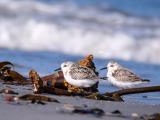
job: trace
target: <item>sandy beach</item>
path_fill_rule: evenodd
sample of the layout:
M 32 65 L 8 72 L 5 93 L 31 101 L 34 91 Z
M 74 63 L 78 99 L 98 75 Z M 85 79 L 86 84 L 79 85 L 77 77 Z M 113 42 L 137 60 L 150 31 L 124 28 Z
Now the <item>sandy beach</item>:
M 29 101 L 20 101 L 22 100 L 16 101 L 6 101 L 6 97 L 11 95 L 7 95 L 3 93 L 2 92 L 0 99 L 0 112 L 1 120 L 12 120 L 10 119 L 17 120 L 49 120 L 53 119 L 64 120 L 70 120 L 74 119 L 79 120 L 93 120 L 102 119 L 107 120 L 105 119 L 112 120 L 126 120 L 135 119 L 132 115 L 137 116 L 137 120 L 140 116 L 145 115 L 149 115 L 160 112 L 160 105 L 150 105 L 139 102 L 134 101 L 116 102 L 108 101 L 96 100 L 92 100 L 84 98 L 77 96 L 73 96 L 69 97 L 65 96 L 61 96 L 45 94 L 40 94 L 43 95 L 48 96 L 56 99 L 61 103 L 49 102 L 43 102 L 46 104 L 36 104 L 38 103 L 33 104 Z M 71 106 L 75 106 L 81 109 L 92 109 L 94 108 L 98 109 L 103 110 L 104 114 L 98 116 L 94 114 L 80 113 L 72 113 L 72 107 L 70 107 Z M 32 94 L 31 86 L 21 86 L 7 85 L 8 88 L 9 86 L 13 90 L 19 93 L 19 95 L 29 94 L 28 93 Z M 121 112 L 117 114 L 112 114 L 110 113 L 115 112 L 117 111 Z M 69 107 L 63 107 L 65 106 L 69 106 Z M 70 108 L 68 109 L 63 109 L 65 108 Z
M 62 104 L 55 103 L 51 103 L 44 105 L 28 104 L 27 106 L 24 102 L 22 105 L 12 104 L 10 102 L 10 104 L 3 102 L 0 103 L 0 115 L 2 120 L 11 120 L 9 119 L 18 120 L 49 120 L 53 119 L 66 120 L 70 120 L 74 119 L 79 120 L 93 120 L 102 119 L 107 120 L 105 119 L 112 120 L 128 120 L 132 119 L 131 116 L 134 113 L 138 113 L 136 114 L 141 115 L 148 114 L 146 115 L 153 114 L 159 112 L 160 112 L 160 105 L 147 105 L 139 103 L 133 102 L 123 102 L 125 103 L 119 102 L 99 101 L 93 100 L 89 100 L 77 97 L 73 98 L 74 97 L 66 97 L 52 96 L 58 99 L 61 103 Z M 60 113 L 59 110 L 60 109 L 62 108 L 64 103 L 67 104 L 69 103 L 70 104 L 74 105 L 83 106 L 84 104 L 88 106 L 88 108 L 94 108 L 94 107 L 103 109 L 106 112 L 111 112 L 119 109 L 124 116 L 128 116 L 128 118 L 126 117 L 107 116 L 97 117 L 93 115 L 78 114 L 64 113 Z

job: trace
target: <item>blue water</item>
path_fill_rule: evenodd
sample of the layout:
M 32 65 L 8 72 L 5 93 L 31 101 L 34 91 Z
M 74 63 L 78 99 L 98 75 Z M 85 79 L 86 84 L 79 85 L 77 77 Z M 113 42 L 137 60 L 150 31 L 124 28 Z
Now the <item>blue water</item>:
M 78 5 L 82 7 L 87 6 L 93 6 L 98 7 L 104 10 L 104 12 L 106 8 L 107 12 L 109 7 L 112 11 L 113 10 L 125 13 L 129 15 L 139 16 L 144 17 L 160 17 L 160 1 L 158 0 L 39 0 L 45 3 L 53 3 L 66 2 L 70 2 Z

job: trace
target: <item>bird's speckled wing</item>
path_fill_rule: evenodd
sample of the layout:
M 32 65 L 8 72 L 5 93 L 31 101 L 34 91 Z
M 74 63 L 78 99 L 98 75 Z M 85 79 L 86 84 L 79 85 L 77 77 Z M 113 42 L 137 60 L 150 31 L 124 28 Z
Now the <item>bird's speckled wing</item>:
M 111 74 L 117 79 L 121 81 L 128 82 L 135 82 L 138 81 L 136 82 L 141 81 L 143 80 L 138 76 L 136 75 L 132 72 L 126 69 L 117 69 L 119 70 L 115 70 L 114 73 Z
M 82 79 L 80 80 L 85 79 L 97 80 L 98 78 L 98 76 L 93 72 L 94 71 L 89 68 L 80 66 L 78 67 L 72 67 L 69 72 L 70 75 L 72 79 Z

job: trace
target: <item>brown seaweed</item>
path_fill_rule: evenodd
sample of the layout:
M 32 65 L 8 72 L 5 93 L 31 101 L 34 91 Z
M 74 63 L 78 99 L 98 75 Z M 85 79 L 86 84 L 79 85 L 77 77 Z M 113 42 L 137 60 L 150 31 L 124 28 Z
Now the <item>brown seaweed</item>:
M 60 103 L 58 100 L 52 97 L 45 96 L 39 95 L 25 94 L 27 95 L 19 96 L 18 99 L 23 100 L 37 101 L 41 101 L 52 102 Z
M 18 95 L 18 93 L 10 89 L 2 89 L 1 91 L 0 89 L 0 93 L 10 94 L 14 94 Z
M 22 75 L 19 73 L 13 70 L 10 69 L 14 66 L 11 62 L 5 61 L 4 62 L 0 62 L 0 80 L 4 82 L 6 84 L 22 84 L 20 85 L 30 84 L 30 81 Z M 11 66 L 8 66 L 9 65 Z
M 65 105 L 60 109 L 58 109 L 58 112 L 63 113 L 67 113 L 72 114 L 70 113 L 74 114 L 89 115 L 93 115 L 97 117 L 101 117 L 105 115 L 105 113 L 102 109 L 98 108 L 89 108 L 82 106 L 77 106 L 69 104 L 66 105 Z
M 12 63 L 8 61 L 2 61 L 4 62 L 0 62 L 0 69 L 7 65 L 9 65 L 13 67 L 14 66 L 13 63 Z

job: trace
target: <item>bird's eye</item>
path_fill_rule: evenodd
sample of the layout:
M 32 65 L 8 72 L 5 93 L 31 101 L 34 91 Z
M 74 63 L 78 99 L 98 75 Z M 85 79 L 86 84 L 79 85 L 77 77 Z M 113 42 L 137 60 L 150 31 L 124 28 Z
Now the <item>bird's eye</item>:
M 64 65 L 64 67 L 67 67 L 67 65 Z
M 114 67 L 114 65 L 110 65 L 110 67 Z

